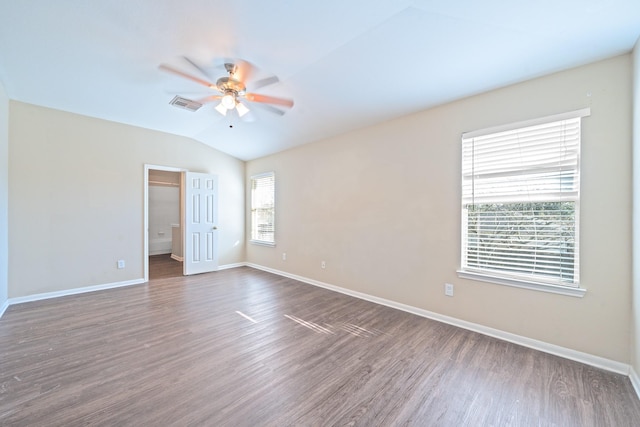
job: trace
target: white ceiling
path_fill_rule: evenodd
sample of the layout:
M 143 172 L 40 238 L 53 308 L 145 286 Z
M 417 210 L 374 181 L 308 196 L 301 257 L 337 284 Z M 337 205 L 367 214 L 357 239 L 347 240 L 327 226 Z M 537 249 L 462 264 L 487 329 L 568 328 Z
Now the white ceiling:
M 319 1 L 261 0 L 0 0 L 0 80 L 11 99 L 75 113 L 191 137 L 238 158 L 248 160 L 485 91 L 631 51 L 640 34 L 640 0 L 325 0 Z M 175 94 L 194 99 L 207 95 L 207 89 L 157 69 L 164 62 L 202 76 L 181 57 L 185 56 L 205 66 L 221 64 L 224 58 L 241 58 L 280 78 L 280 83 L 256 91 L 295 100 L 295 106 L 282 117 L 251 106 L 258 120 L 249 123 L 222 117 L 209 104 L 194 113 L 168 104 Z

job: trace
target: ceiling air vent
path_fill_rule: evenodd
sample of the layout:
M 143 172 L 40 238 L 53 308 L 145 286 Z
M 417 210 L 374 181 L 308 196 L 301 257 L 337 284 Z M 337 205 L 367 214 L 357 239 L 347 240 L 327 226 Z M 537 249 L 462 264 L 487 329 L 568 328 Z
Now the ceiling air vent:
M 201 108 L 203 104 L 195 101 L 180 97 L 181 96 L 175 96 L 170 102 L 170 104 L 194 112 Z

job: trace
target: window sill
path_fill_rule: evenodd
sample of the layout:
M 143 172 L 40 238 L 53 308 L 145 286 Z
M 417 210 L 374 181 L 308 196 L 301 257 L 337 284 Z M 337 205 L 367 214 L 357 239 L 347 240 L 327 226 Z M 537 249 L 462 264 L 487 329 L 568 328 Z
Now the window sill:
M 275 242 L 270 242 L 255 240 L 251 240 L 249 241 L 252 245 L 253 244 L 261 246 L 274 247 L 276 246 Z
M 512 279 L 494 276 L 473 272 L 458 270 L 457 273 L 460 278 L 468 279 L 503 285 L 557 294 L 581 298 L 585 295 L 587 290 L 583 288 L 556 285 Z

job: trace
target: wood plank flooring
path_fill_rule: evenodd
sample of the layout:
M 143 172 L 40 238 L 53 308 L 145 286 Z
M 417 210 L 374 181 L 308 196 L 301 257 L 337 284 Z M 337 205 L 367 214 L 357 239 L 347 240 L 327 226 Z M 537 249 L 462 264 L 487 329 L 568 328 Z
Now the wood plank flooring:
M 138 426 L 639 426 L 640 404 L 628 378 L 427 319 L 246 267 L 182 278 L 180 264 L 165 257 L 153 257 L 150 283 L 11 306 L 0 320 L 0 426 L 77 426 L 81 425 Z

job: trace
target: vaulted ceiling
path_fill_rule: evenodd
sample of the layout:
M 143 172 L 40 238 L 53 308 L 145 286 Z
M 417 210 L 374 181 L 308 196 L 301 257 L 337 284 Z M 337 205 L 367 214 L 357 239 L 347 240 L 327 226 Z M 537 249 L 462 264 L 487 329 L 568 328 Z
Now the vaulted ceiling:
M 266 0 L 97 0 L 6 0 L 0 3 L 0 80 L 11 99 L 75 113 L 191 137 L 238 158 L 248 160 L 438 105 L 446 102 L 631 51 L 640 34 L 640 0 L 548 0 L 526 1 L 500 0 L 326 0 L 320 1 Z M 254 121 L 243 121 L 232 115 L 222 117 L 210 102 L 194 112 L 168 104 L 176 95 L 195 100 L 213 93 L 209 88 L 160 70 L 159 64 L 167 64 L 208 81 L 224 75 L 223 63 L 230 58 L 240 58 L 256 65 L 255 78 L 277 75 L 280 82 L 259 89 L 260 93 L 295 100 L 294 106 L 282 116 L 248 102 Z M 185 57 L 200 66 L 205 73 L 195 68 Z

